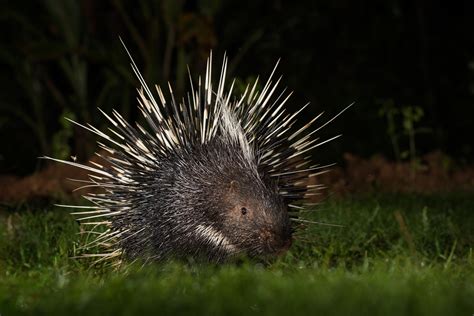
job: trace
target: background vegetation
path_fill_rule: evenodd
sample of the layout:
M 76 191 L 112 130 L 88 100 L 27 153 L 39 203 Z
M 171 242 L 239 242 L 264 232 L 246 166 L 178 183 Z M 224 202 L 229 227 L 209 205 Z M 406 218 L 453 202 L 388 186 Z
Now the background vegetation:
M 470 134 L 474 107 L 473 71 L 474 67 L 472 2 L 441 3 L 436 1 L 301 1 L 295 2 L 273 1 L 221 1 L 217 0 L 187 1 L 182 0 L 138 1 L 47 0 L 6 2 L 1 3 L 0 24 L 1 28 L 0 71 L 0 173 L 27 174 L 39 168 L 37 157 L 45 154 L 60 157 L 75 155 L 83 161 L 95 150 L 90 135 L 64 122 L 65 116 L 102 127 L 103 121 L 96 108 L 100 107 L 107 111 L 116 108 L 132 121 L 138 117 L 135 108 L 135 89 L 138 84 L 131 71 L 128 58 L 118 39 L 123 38 L 149 82 L 164 83 L 172 81 L 178 96 L 186 91 L 188 63 L 194 74 L 200 74 L 209 51 L 213 49 L 219 58 L 226 50 L 230 57 L 229 75 L 237 77 L 242 84 L 260 75 L 268 75 L 277 59 L 283 58 L 279 71 L 284 75 L 284 84 L 296 92 L 289 106 L 294 110 L 309 101 L 311 115 L 324 110 L 333 114 L 355 100 L 356 106 L 327 131 L 332 134 L 342 131 L 346 137 L 320 154 L 334 160 L 341 156 L 329 153 L 346 151 L 367 157 L 381 152 L 394 160 L 439 149 L 455 157 L 457 162 L 471 162 L 474 155 Z

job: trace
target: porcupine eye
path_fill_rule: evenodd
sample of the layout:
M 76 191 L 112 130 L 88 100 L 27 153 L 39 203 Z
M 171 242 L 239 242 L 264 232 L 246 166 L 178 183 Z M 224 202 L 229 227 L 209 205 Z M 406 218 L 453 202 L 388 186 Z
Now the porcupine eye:
M 241 209 L 241 213 L 242 215 L 246 215 L 248 211 L 247 208 L 243 207 Z

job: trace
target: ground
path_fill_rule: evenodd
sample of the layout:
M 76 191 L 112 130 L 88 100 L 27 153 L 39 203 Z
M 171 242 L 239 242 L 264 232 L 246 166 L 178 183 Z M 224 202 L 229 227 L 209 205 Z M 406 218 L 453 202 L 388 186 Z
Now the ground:
M 398 162 L 391 161 L 380 155 L 375 155 L 367 159 L 348 153 L 344 154 L 344 164 L 331 167 L 330 171 L 319 176 L 310 178 L 315 184 L 323 184 L 327 186 L 332 194 L 340 195 L 353 194 L 375 190 L 390 192 L 417 192 L 421 193 L 463 190 L 474 191 L 474 167 L 456 163 L 453 159 L 439 151 L 435 151 L 422 156 L 413 162 L 406 161 Z M 10 203 L 19 201 L 67 197 L 78 197 L 92 190 L 91 188 L 75 190 L 82 185 L 70 179 L 88 179 L 88 171 L 64 164 L 50 162 L 45 168 L 28 176 L 22 177 L 11 175 L 0 175 L 0 201 L 6 201 Z M 105 161 L 94 155 L 88 160 L 94 163 L 108 165 Z M 101 150 L 100 155 L 107 156 L 107 152 Z
M 470 192 L 451 193 L 424 194 L 406 193 L 400 194 L 376 193 L 330 198 L 308 215 L 309 219 L 344 225 L 340 227 L 316 225 L 301 227 L 289 252 L 276 260 L 269 262 L 248 261 L 217 266 L 208 264 L 188 262 L 169 262 L 151 265 L 142 268 L 137 265 L 126 265 L 120 270 L 103 267 L 90 267 L 90 262 L 74 258 L 79 227 L 65 209 L 27 204 L 8 208 L 3 205 L 0 215 L 0 315 L 31 314 L 57 315 L 92 314 L 138 314 L 142 313 L 179 314 L 227 314 L 231 315 L 252 314 L 285 315 L 298 314 L 431 315 L 472 315 L 474 311 L 474 195 Z

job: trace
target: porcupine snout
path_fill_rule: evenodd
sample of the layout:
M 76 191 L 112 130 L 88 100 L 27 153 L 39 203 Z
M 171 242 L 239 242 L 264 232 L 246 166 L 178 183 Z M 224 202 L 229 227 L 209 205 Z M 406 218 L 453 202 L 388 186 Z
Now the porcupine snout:
M 280 211 L 273 213 L 272 220 L 270 221 L 266 220 L 264 224 L 260 228 L 258 234 L 260 240 L 262 244 L 265 248 L 265 252 L 269 254 L 280 255 L 286 252 L 290 247 L 292 243 L 292 232 L 290 223 L 290 219 L 287 212 L 280 210 Z
M 263 243 L 266 247 L 266 252 L 277 255 L 280 255 L 286 252 L 290 247 L 292 243 L 292 237 L 290 228 L 285 226 L 281 228 L 270 228 L 266 227 L 261 229 L 259 233 L 259 236 Z

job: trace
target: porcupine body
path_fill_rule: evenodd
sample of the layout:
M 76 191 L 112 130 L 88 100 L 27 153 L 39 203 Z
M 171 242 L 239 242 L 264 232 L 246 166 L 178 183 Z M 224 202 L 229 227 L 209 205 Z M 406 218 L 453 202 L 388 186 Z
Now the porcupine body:
M 107 251 L 89 256 L 100 256 L 100 260 L 117 257 L 150 261 L 172 257 L 203 257 L 213 261 L 221 261 L 241 254 L 255 257 L 276 255 L 289 248 L 292 238 L 292 222 L 301 220 L 289 217 L 289 207 L 296 211 L 306 206 L 292 204 L 316 193 L 321 186 L 308 184 L 307 178 L 315 175 L 325 168 L 311 164 L 308 151 L 338 136 L 321 142 L 312 135 L 329 122 L 315 129 L 308 128 L 318 119 L 319 115 L 300 128 L 295 127 L 296 118 L 303 108 L 292 114 L 286 113 L 284 105 L 292 93 L 275 93 L 281 78 L 274 83 L 272 79 L 274 70 L 261 91 L 257 91 L 257 81 L 238 98 L 232 99 L 232 86 L 225 91 L 227 60 L 225 55 L 217 88 L 212 83 L 212 53 L 208 60 L 204 81 L 199 78 L 196 90 L 190 75 L 191 91 L 181 102 L 176 102 L 170 85 L 168 99 L 160 87 L 156 86 L 158 100 L 145 82 L 132 58 L 132 67 L 142 86 L 139 90 L 139 108 L 148 126 L 131 125 L 115 110 L 111 115 L 103 114 L 111 123 L 110 133 L 103 132 L 90 125 L 75 123 L 100 136 L 99 145 L 108 155 L 97 154 L 107 163 L 90 166 L 68 161 L 59 161 L 90 171 L 90 178 L 85 185 L 103 188 L 104 193 L 90 193 L 85 196 L 94 206 L 83 206 L 81 212 L 75 212 L 88 234 L 95 237 L 84 245 L 84 249 L 99 246 Z M 107 230 L 96 230 L 105 226 Z

